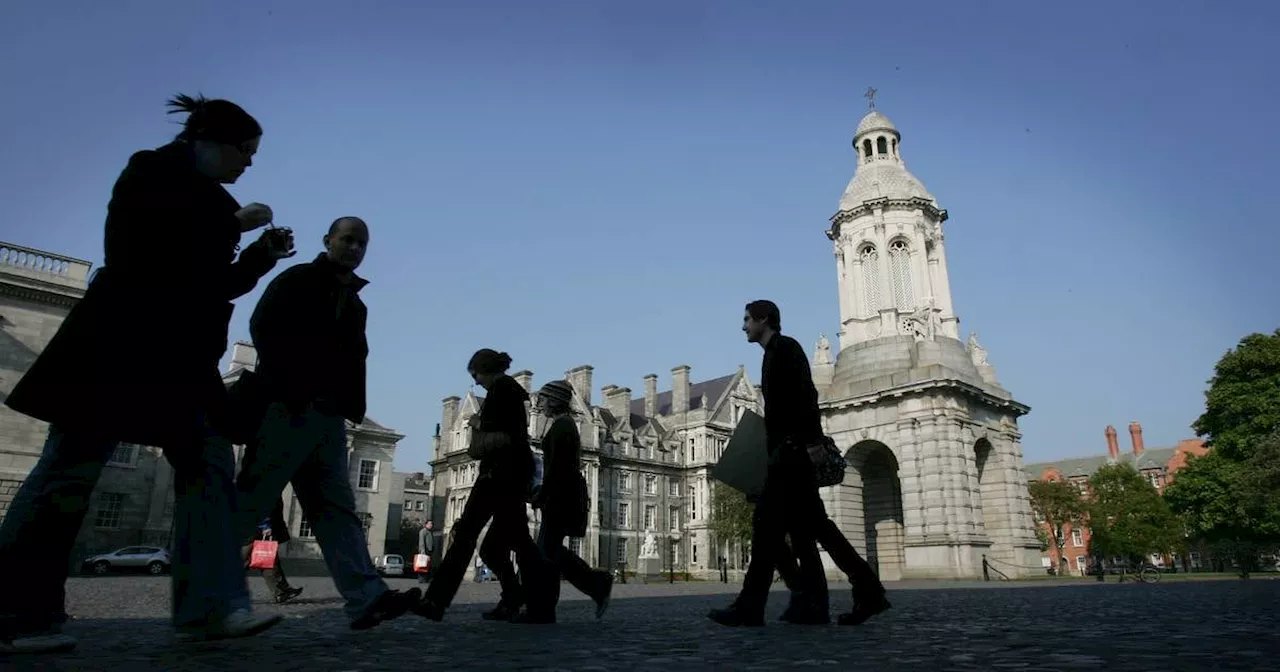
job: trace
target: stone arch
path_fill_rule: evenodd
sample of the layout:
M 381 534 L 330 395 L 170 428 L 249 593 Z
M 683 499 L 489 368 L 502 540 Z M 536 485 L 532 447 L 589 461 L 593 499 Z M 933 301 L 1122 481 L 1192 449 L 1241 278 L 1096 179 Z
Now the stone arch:
M 1004 528 L 1001 523 L 1005 513 L 1002 506 L 1000 469 L 1001 471 L 1001 459 L 991 442 L 986 437 L 977 439 L 974 445 L 973 454 L 977 483 L 976 502 L 981 512 L 979 519 L 988 538 L 995 542 Z
M 887 445 L 878 441 L 866 440 L 854 445 L 846 454 L 852 478 L 845 479 L 847 486 L 855 488 L 856 492 L 842 494 L 851 495 L 854 523 L 850 538 L 883 580 L 900 580 L 905 568 L 905 532 L 902 490 L 897 457 Z

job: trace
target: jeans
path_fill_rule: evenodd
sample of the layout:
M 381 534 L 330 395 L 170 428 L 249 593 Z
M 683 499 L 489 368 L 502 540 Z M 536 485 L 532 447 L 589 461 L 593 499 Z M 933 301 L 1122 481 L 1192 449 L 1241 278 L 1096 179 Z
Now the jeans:
M 537 546 L 548 566 L 537 586 L 530 591 L 530 611 L 546 613 L 555 611 L 560 595 L 560 582 L 561 576 L 581 592 L 597 600 L 610 580 L 609 572 L 602 570 L 593 570 L 586 562 L 563 545 L 566 536 L 565 527 L 551 515 L 544 518 L 536 539 Z
M 37 632 L 65 619 L 65 587 L 71 550 L 90 506 L 90 499 L 104 466 L 115 450 L 116 442 L 79 433 L 68 433 L 55 426 L 50 428 L 42 456 L 17 493 L 0 528 L 0 582 L 0 617 L 7 631 Z M 235 501 L 234 459 L 230 443 L 207 428 L 199 445 L 167 448 L 164 454 L 175 470 L 175 504 L 172 558 L 172 609 L 174 626 L 196 626 L 225 617 L 230 611 L 251 607 L 238 545 L 232 531 L 232 507 Z
M 852 545 L 839 529 L 833 520 L 826 516 L 824 508 L 822 519 L 816 529 L 816 541 L 822 545 L 839 569 L 846 574 L 851 584 L 855 601 L 872 600 L 884 595 L 885 591 L 883 584 L 867 561 L 860 556 Z M 796 563 L 793 550 L 785 548 L 777 560 L 777 571 L 793 595 L 793 600 L 808 597 L 804 594 L 803 585 L 804 579 Z
M 799 561 L 800 587 L 806 598 L 816 604 L 826 605 L 828 601 L 825 573 L 816 545 L 820 524 L 826 517 L 815 479 L 813 468 L 806 455 L 800 452 L 788 452 L 770 467 L 765 486 L 754 511 L 752 556 L 741 592 L 735 604 L 741 609 L 751 612 L 763 612 L 780 557 L 793 552 Z M 793 546 L 788 550 L 785 539 L 789 532 Z
M 267 410 L 257 437 L 258 444 L 251 460 L 246 459 L 237 482 L 240 493 L 240 503 L 237 521 L 237 538 L 242 543 L 254 536 L 258 523 L 268 516 L 278 501 L 286 484 L 291 483 L 323 554 L 327 567 L 340 595 L 346 600 L 345 611 L 351 619 L 362 617 L 389 588 L 373 566 L 368 550 L 368 541 L 360 518 L 356 515 L 354 495 L 350 481 L 345 421 L 341 417 L 321 412 L 310 406 L 300 413 L 293 413 L 281 403 L 273 403 Z
M 524 603 L 525 595 L 511 561 L 511 551 L 515 551 L 525 581 L 532 585 L 541 579 L 542 557 L 528 533 L 528 518 L 525 506 L 526 487 L 514 485 L 503 479 L 486 476 L 476 480 L 460 518 L 453 526 L 454 542 L 447 550 L 425 597 L 441 609 L 447 608 L 455 595 L 485 524 L 492 520 L 480 550 L 480 559 L 499 579 L 502 589 L 501 602 L 514 608 Z

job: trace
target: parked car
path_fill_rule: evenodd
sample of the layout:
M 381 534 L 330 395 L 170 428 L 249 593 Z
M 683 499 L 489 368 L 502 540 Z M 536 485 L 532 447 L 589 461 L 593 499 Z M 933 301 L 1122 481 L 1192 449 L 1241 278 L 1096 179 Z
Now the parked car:
M 112 552 L 88 557 L 82 563 L 82 571 L 98 575 L 103 575 L 113 572 L 144 572 L 154 575 L 160 575 L 168 572 L 171 567 L 171 556 L 167 549 L 149 546 L 135 546 L 122 548 Z
M 377 568 L 380 574 L 387 576 L 401 576 L 405 574 L 405 562 L 403 557 L 397 554 L 389 554 L 381 558 L 377 564 Z

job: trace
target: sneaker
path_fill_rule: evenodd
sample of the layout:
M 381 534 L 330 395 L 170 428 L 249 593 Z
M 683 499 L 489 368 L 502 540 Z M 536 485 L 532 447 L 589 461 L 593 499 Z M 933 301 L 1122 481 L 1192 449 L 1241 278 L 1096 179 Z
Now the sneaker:
M 735 605 L 728 608 L 711 610 L 708 614 L 708 618 L 722 625 L 733 627 L 764 627 L 764 619 L 762 614 L 756 613 L 749 613 Z
M 350 627 L 354 630 L 364 630 L 369 629 L 383 622 L 397 618 L 405 613 L 421 602 L 421 590 L 415 587 L 403 592 L 389 589 L 383 593 L 378 598 L 365 614 L 352 621 Z
M 275 597 L 275 602 L 278 604 L 283 604 L 288 602 L 299 596 L 303 591 L 303 587 L 289 587 L 280 591 Z
M 77 640 L 73 637 L 50 630 L 45 632 L 21 634 L 0 642 L 0 653 L 11 654 L 36 654 L 66 652 L 73 650 L 77 644 Z
M 256 614 L 247 609 L 240 609 L 232 612 L 222 619 L 202 625 L 178 627 L 175 633 L 175 642 L 184 643 L 240 638 L 256 635 L 279 623 L 284 617 L 279 614 Z
M 604 587 L 599 596 L 593 598 L 596 604 L 596 610 L 595 615 L 597 620 L 601 620 L 610 605 L 612 588 L 614 584 L 614 579 L 611 573 L 603 573 L 603 583 Z
M 839 626 L 854 626 L 862 624 L 872 617 L 889 609 L 891 605 L 886 598 L 882 595 L 863 601 L 856 602 L 851 612 L 839 615 L 837 622 Z

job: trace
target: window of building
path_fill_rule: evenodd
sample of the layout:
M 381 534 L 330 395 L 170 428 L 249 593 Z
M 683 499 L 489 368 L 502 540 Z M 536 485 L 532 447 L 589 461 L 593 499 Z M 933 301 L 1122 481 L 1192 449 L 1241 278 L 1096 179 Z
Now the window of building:
M 311 527 L 309 522 L 304 514 L 301 519 L 299 525 L 299 530 L 298 534 L 299 538 L 308 538 L 306 539 L 314 538 L 314 532 Z
M 1087 557 L 1084 555 L 1078 555 L 1075 559 L 1077 572 L 1078 571 L 1083 574 L 1087 572 L 1088 567 L 1087 562 Z
M 670 563 L 673 568 L 679 564 L 679 545 L 673 540 L 669 543 L 670 549 Z
M 888 153 L 887 142 L 886 137 L 880 136 L 876 142 L 878 155 L 884 155 Z
M 1191 568 L 1195 569 L 1199 569 L 1201 566 L 1201 555 L 1197 552 L 1189 552 L 1189 561 Z
M 1078 529 L 1071 529 L 1071 542 L 1073 546 L 1079 547 L 1083 547 L 1083 540 L 1081 531 Z
M 656 495 L 658 491 L 657 480 L 657 476 L 653 474 L 646 474 L 644 477 L 644 491 L 646 495 Z
M 403 507 L 404 511 L 409 511 L 413 509 L 413 500 L 405 500 Z
M 474 462 L 468 465 L 468 481 L 473 482 L 477 479 L 477 463 Z
M 697 448 L 696 446 L 695 437 L 689 437 L 689 446 L 690 460 L 695 462 L 698 458 Z
M 629 503 L 625 502 L 619 502 L 617 508 L 617 527 L 621 529 L 629 529 Z
M 574 537 L 569 539 L 569 550 L 575 555 L 582 558 L 583 542 L 581 538 Z
M 680 508 L 677 506 L 673 506 L 669 508 L 669 517 L 668 524 L 671 531 L 680 531 Z
M 668 495 L 671 497 L 679 497 L 679 480 L 674 477 L 668 477 Z
M 627 563 L 628 558 L 627 549 L 627 539 L 618 539 L 616 547 L 616 561 L 623 564 Z
M 914 306 L 910 257 L 910 252 L 905 240 L 897 239 L 891 244 L 889 250 L 889 263 L 895 307 L 900 310 L 912 310 Z
M 657 520 L 656 515 L 657 511 L 657 507 L 653 505 L 646 505 L 644 509 L 644 528 L 647 530 L 653 530 L 657 528 Z
M 369 459 L 361 459 L 359 463 L 358 478 L 357 487 L 361 489 L 376 490 L 377 486 L 378 461 Z
M 859 254 L 861 265 L 862 282 L 864 291 L 864 301 L 866 305 L 866 314 L 873 315 L 881 308 L 878 256 L 878 251 L 874 246 L 868 245 L 863 247 Z
M 119 443 L 114 450 L 112 455 L 108 461 L 108 464 L 116 466 L 134 466 L 139 452 L 139 445 L 130 443 Z
M 689 484 L 688 491 L 690 514 L 690 520 L 697 520 L 697 490 L 695 484 Z
M 691 547 L 692 549 L 691 553 L 692 559 L 692 563 L 696 565 L 699 561 L 698 550 L 698 545 L 694 542 Z
M 425 500 L 416 500 L 416 511 L 421 512 L 425 510 Z
M 873 157 L 872 142 L 869 138 L 863 140 L 863 159 L 868 160 Z
M 1147 474 L 1148 479 L 1154 489 L 1159 490 L 1163 482 L 1162 474 L 1158 471 L 1154 470 Z
M 94 519 L 94 526 L 103 529 L 117 529 L 121 526 L 123 506 L 125 495 L 121 493 L 103 492 L 97 497 L 97 506 Z
M 631 473 L 624 470 L 619 470 L 617 473 L 617 489 L 621 492 L 629 492 L 631 489 Z

